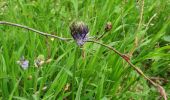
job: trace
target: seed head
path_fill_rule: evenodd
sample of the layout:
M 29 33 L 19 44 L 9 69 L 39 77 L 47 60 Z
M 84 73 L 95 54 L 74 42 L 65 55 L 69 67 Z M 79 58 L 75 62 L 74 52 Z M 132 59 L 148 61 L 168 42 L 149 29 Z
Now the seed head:
M 111 30 L 112 28 L 112 23 L 111 22 L 107 22 L 106 26 L 105 27 L 105 31 L 107 32 Z
M 84 22 L 80 21 L 75 21 L 77 22 L 73 22 L 70 27 L 71 34 L 72 36 L 79 46 L 82 46 L 85 42 L 87 39 L 87 34 L 89 31 L 88 27 Z
M 39 55 L 34 61 L 35 68 L 36 66 L 37 68 L 43 65 L 45 61 L 45 59 L 44 55 Z

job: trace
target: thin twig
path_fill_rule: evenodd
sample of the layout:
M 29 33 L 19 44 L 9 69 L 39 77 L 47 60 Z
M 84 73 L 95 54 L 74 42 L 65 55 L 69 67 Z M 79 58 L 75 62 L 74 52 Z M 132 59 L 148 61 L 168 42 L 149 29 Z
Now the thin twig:
M 89 40 L 86 42 L 90 42 L 98 44 L 103 46 L 113 51 L 123 58 L 132 68 L 133 66 L 133 68 L 138 74 L 142 76 L 147 80 L 154 86 L 157 88 L 161 95 L 164 99 L 165 100 L 167 100 L 167 96 L 163 87 L 153 81 L 147 76 L 142 72 L 142 70 L 137 67 L 133 64 L 131 63 L 130 58 L 116 50 L 116 49 L 112 47 L 97 41 L 93 40 Z
M 108 33 L 112 28 L 112 24 L 109 20 L 109 22 L 107 22 L 105 26 L 104 31 L 100 36 L 95 39 L 98 40 L 105 37 L 107 34 L 105 33 Z
M 121 20 L 123 32 L 123 33 L 125 37 L 125 33 L 124 22 L 124 7 L 125 3 L 124 5 L 125 1 L 122 1 L 121 4 Z
M 140 17 L 137 29 L 135 33 L 135 37 L 134 46 L 131 51 L 130 54 L 130 56 L 132 56 L 134 52 L 138 45 L 139 40 L 140 41 L 137 35 L 137 34 L 141 29 L 141 27 L 143 19 L 144 5 L 145 1 L 144 3 L 144 0 L 141 0 L 140 5 L 141 3 L 140 12 Z
M 22 25 L 14 23 L 4 21 L 0 21 L 0 24 L 5 25 L 15 26 L 18 27 L 22 28 L 35 32 L 44 36 L 52 37 L 55 38 L 66 41 L 68 40 L 72 40 L 72 38 L 64 38 L 54 35 L 47 33 L 42 32 L 32 28 Z
M 95 39 L 97 40 L 101 40 L 99 39 L 103 38 L 106 34 L 105 30 L 100 36 Z
M 151 22 L 156 16 L 158 14 L 154 14 L 149 20 L 146 26 L 145 31 L 147 30 Z
M 137 29 L 136 33 L 137 32 L 139 31 L 142 24 L 143 18 L 144 6 L 144 2 L 145 4 L 144 0 L 141 0 L 141 7 L 140 16 L 139 23 Z
M 93 40 L 88 40 L 85 42 L 90 42 L 94 43 L 99 44 L 112 50 L 119 55 L 122 56 L 124 54 L 122 54 L 114 48 L 100 42 Z

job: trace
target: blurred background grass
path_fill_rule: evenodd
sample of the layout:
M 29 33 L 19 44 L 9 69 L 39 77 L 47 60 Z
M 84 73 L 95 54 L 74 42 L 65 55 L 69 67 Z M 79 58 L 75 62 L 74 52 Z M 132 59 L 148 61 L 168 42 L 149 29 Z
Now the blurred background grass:
M 78 59 L 74 62 L 77 51 L 73 48 L 77 47 L 75 42 L 65 42 L 58 40 L 52 41 L 51 38 L 44 37 L 26 30 L 14 27 L 0 25 L 0 96 L 2 100 L 11 99 L 25 99 L 34 100 L 42 99 L 46 100 L 55 99 L 60 100 L 64 99 L 89 100 L 97 99 L 108 100 L 112 99 L 115 100 L 127 100 L 131 99 L 136 100 L 152 100 L 159 99 L 160 95 L 155 88 L 151 86 L 148 82 L 141 77 L 132 69 L 116 54 L 98 45 L 88 43 L 84 45 L 85 57 L 78 55 Z M 29 26 L 36 29 L 63 37 L 71 37 L 69 29 L 70 23 L 75 20 L 82 20 L 88 24 L 90 31 L 89 36 L 95 36 L 100 35 L 104 30 L 105 24 L 109 21 L 113 23 L 113 28 L 101 41 L 114 47 L 123 53 L 128 54 L 132 54 L 132 62 L 143 70 L 145 74 L 152 77 L 153 79 L 164 87 L 169 97 L 170 94 L 170 85 L 168 81 L 170 74 L 170 0 L 163 1 L 161 0 L 145 0 L 143 10 L 142 20 L 140 19 L 142 8 L 142 0 L 80 0 L 0 0 L 0 20 L 12 22 Z M 40 68 L 35 68 L 34 61 L 38 55 L 44 55 L 46 59 L 53 59 L 50 63 L 42 65 Z M 23 70 L 16 62 L 23 56 L 29 60 L 29 69 Z M 137 38 L 138 42 L 135 42 L 135 38 Z M 139 25 L 140 20 L 141 20 L 141 25 Z M 75 68 L 75 74 L 73 74 Z

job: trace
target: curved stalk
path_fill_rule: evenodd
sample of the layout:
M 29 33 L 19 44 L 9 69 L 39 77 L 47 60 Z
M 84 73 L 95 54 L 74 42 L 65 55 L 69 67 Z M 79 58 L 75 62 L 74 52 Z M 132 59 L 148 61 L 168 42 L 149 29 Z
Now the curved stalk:
M 67 41 L 68 40 L 72 40 L 72 38 L 64 38 L 54 35 L 47 33 L 42 32 L 35 29 L 31 28 L 27 26 L 22 25 L 14 23 L 4 21 L 0 21 L 0 24 L 5 25 L 13 26 L 23 28 L 34 32 L 40 34 L 44 36 L 56 38 L 58 39 Z
M 112 47 L 97 41 L 93 40 L 87 40 L 89 41 L 85 41 L 88 42 L 95 43 L 105 47 L 113 51 L 123 58 L 138 74 L 142 76 L 154 86 L 157 88 L 161 95 L 164 99 L 165 100 L 167 100 L 167 96 L 165 91 L 163 87 L 153 81 L 147 76 L 142 72 L 142 70 L 137 67 L 133 64 L 131 63 L 130 58 L 116 50 L 116 49 Z

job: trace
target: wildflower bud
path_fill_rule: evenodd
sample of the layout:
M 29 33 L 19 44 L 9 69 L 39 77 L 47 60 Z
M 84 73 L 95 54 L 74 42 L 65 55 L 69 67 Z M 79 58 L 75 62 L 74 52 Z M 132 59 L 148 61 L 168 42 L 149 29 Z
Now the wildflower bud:
M 87 34 L 89 31 L 88 27 L 84 22 L 80 21 L 75 21 L 77 22 L 73 22 L 70 27 L 71 34 L 72 36 L 79 46 L 82 46 L 85 42 L 87 39 Z
M 106 26 L 105 27 L 105 32 L 107 32 L 111 30 L 112 28 L 112 23 L 111 22 L 107 22 Z
M 32 75 L 29 75 L 27 79 L 30 80 L 32 80 Z
M 46 91 L 47 90 L 47 86 L 44 86 L 42 89 L 42 91 Z
M 64 88 L 64 91 L 69 91 L 70 89 L 70 83 L 67 83 Z
M 39 55 L 34 61 L 35 68 L 36 66 L 37 68 L 43 65 L 44 63 L 44 59 L 45 61 L 44 55 Z

